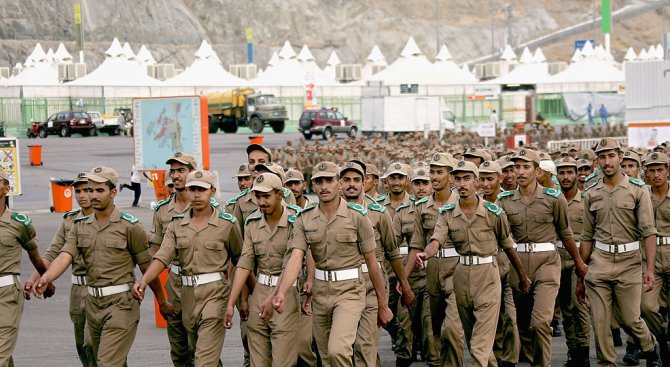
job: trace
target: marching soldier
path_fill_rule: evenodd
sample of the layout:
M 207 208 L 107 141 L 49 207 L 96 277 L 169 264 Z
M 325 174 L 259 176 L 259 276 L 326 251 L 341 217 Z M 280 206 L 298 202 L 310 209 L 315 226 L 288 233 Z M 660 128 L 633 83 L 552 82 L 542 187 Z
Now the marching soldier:
M 441 365 L 459 366 L 463 365 L 464 335 L 457 309 L 455 295 L 453 291 L 453 272 L 458 262 L 458 254 L 452 249 L 442 249 L 433 257 L 429 258 L 426 268 L 426 289 L 429 295 L 432 327 L 436 339 L 441 340 Z M 442 206 L 455 202 L 457 198 L 450 189 L 450 172 L 455 163 L 452 157 L 444 153 L 435 153 L 430 162 L 430 177 L 433 190 L 433 195 L 414 202 L 416 207 L 414 228 L 405 272 L 409 273 L 414 266 L 417 253 L 423 252 L 429 240 L 433 233 L 439 210 Z
M 578 181 L 577 185 L 579 190 L 583 191 L 585 187 L 584 186 L 587 177 L 593 173 L 592 161 L 585 159 L 580 159 L 577 161 L 578 177 Z
M 273 302 L 275 310 L 281 313 L 286 305 L 286 295 L 299 274 L 304 254 L 310 249 L 315 262 L 315 279 L 312 291 L 312 305 L 314 334 L 319 352 L 324 366 L 352 366 L 353 346 L 356 336 L 359 321 L 365 306 L 365 284 L 361 276 L 360 260 L 363 254 L 377 296 L 378 306 L 378 323 L 383 326 L 390 321 L 392 314 L 387 305 L 382 274 L 377 264 L 374 233 L 365 208 L 353 203 L 347 204 L 339 195 L 338 166 L 331 162 L 323 162 L 314 167 L 313 179 L 315 190 L 319 197 L 319 204 L 314 204 L 299 213 L 294 226 L 293 236 L 290 242 L 291 255 L 283 271 L 280 284 Z
M 241 164 L 238 166 L 237 173 L 232 177 L 237 179 L 238 188 L 240 192 L 251 188 L 253 181 L 251 174 L 249 170 L 249 166 L 246 164 Z
M 590 323 L 588 306 L 577 301 L 575 293 L 576 277 L 574 262 L 560 240 L 557 245 L 561 260 L 561 277 L 557 302 L 560 306 L 568 351 L 568 365 L 576 367 L 589 366 Z M 562 192 L 568 204 L 568 217 L 574 238 L 579 238 L 582 231 L 584 212 L 584 208 L 582 200 L 582 191 L 577 188 L 577 169 L 578 163 L 573 158 L 565 157 L 557 161 L 558 179 L 560 183 Z M 579 242 L 575 243 L 579 249 Z
M 305 181 L 304 176 L 301 171 L 295 170 L 289 170 L 285 176 L 284 182 L 284 186 L 292 192 L 296 202 L 295 203 L 299 208 L 303 209 L 311 204 L 309 198 L 304 195 L 307 185 Z
M 118 185 L 118 173 L 109 167 L 100 166 L 87 173 L 90 200 L 95 212 L 76 220 L 59 255 L 50 264 L 49 268 L 35 284 L 35 291 L 38 295 L 44 292 L 47 284 L 58 278 L 77 257 L 81 256 L 86 268 L 86 281 L 89 295 L 86 299 L 86 317 L 90 332 L 93 349 L 98 366 L 120 366 L 124 364 L 135 337 L 140 316 L 139 305 L 131 293 L 131 284 L 135 282 L 134 269 L 137 264 L 144 273 L 151 259 L 147 244 L 146 233 L 138 220 L 129 214 L 119 212 L 114 203 Z M 160 306 L 161 314 L 165 317 L 175 315 L 171 305 L 165 300 L 162 286 L 157 279 L 150 284 Z
M 511 159 L 511 156 L 504 156 L 499 159 L 498 162 L 500 165 L 502 173 L 502 180 L 501 185 L 502 189 L 506 191 L 513 190 L 517 189 L 516 174 L 515 170 L 514 163 Z
M 501 299 L 500 277 L 495 258 L 499 247 L 503 248 L 521 280 L 520 289 L 526 294 L 530 288 L 530 282 L 514 249 L 506 219 L 501 208 L 480 198 L 476 193 L 478 169 L 474 162 L 460 161 L 451 172 L 460 198 L 454 203 L 447 204 L 442 207 L 431 240 L 425 251 L 416 256 L 419 267 L 423 261 L 437 253 L 440 248 L 455 248 L 459 255 L 459 262 L 454 273 L 454 288 L 460 319 L 465 333 L 467 345 L 475 365 L 485 367 L 493 357 L 493 346 Z
M 598 179 L 585 189 L 584 206 L 584 223 L 581 239 L 580 255 L 589 265 L 587 274 L 578 273 L 579 279 L 577 285 L 578 299 L 583 303 L 585 290 L 589 301 L 595 337 L 598 365 L 616 366 L 616 355 L 610 335 L 610 327 L 613 313 L 618 321 L 639 343 L 649 366 L 658 366 L 656 339 L 640 316 L 641 291 L 650 292 L 654 287 L 654 275 L 656 244 L 656 232 L 650 195 L 641 180 L 627 177 L 621 170 L 623 155 L 619 143 L 611 138 L 603 138 L 596 149 L 602 179 Z M 640 248 L 640 238 L 644 243 L 643 248 L 646 254 L 646 265 L 644 270 Z
M 230 291 L 227 275 L 230 261 L 236 263 L 242 249 L 242 238 L 239 225 L 232 215 L 215 209 L 210 203 L 216 192 L 214 175 L 207 171 L 197 170 L 188 174 L 185 185 L 191 198 L 191 206 L 189 210 L 177 216 L 166 230 L 162 244 L 141 280 L 133 286 L 133 295 L 141 301 L 148 283 L 154 282 L 162 270 L 167 268 L 176 257 L 181 265 L 181 299 L 183 306 L 183 321 L 189 336 L 189 340 L 195 351 L 193 363 L 197 366 L 208 366 L 221 365 L 220 357 L 225 335 L 223 311 L 226 307 Z
M 521 352 L 524 357 L 530 361 L 533 366 L 550 366 L 552 333 L 551 323 L 560 279 L 560 257 L 555 248 L 555 243 L 558 237 L 573 258 L 578 275 L 584 275 L 586 268 L 578 253 L 569 224 L 567 210 L 567 203 L 559 190 L 543 187 L 537 183 L 537 176 L 541 172 L 539 154 L 533 150 L 522 148 L 512 159 L 516 170 L 518 189 L 501 193 L 498 199 L 507 216 L 513 237 L 517 245 L 517 251 L 532 285 L 530 294 L 521 293 L 520 281 L 516 273 L 510 273 L 510 282 L 512 286 L 517 312 L 517 323 L 522 344 Z
M 379 194 L 377 190 L 379 185 L 380 179 L 381 174 L 379 170 L 376 166 L 371 164 L 372 165 L 365 165 L 366 177 L 365 175 L 364 190 L 366 195 L 372 198 L 372 200 L 377 201 L 386 199 L 386 197 Z M 362 163 L 359 158 L 355 158 L 351 160 L 357 163 Z
M 622 171 L 629 177 L 640 179 L 641 165 L 640 156 L 635 152 L 631 150 L 626 150 L 623 154 L 623 160 L 621 164 Z
M 69 313 L 74 326 L 75 344 L 79 359 L 84 367 L 96 366 L 95 357 L 91 343 L 89 330 L 86 326 L 86 318 L 85 301 L 88 294 L 86 284 L 86 268 L 81 257 L 80 255 L 72 262 L 72 270 Z M 88 184 L 86 173 L 82 172 L 75 177 L 72 185 L 77 203 L 80 208 L 66 213 L 49 247 L 43 255 L 43 261 L 47 267 L 57 257 L 65 243 L 69 232 L 73 225 L 75 220 L 93 214 L 94 210 L 91 204 L 87 190 Z M 34 272 L 31 278 L 25 285 L 25 289 L 31 289 L 35 282 L 39 277 L 39 272 Z

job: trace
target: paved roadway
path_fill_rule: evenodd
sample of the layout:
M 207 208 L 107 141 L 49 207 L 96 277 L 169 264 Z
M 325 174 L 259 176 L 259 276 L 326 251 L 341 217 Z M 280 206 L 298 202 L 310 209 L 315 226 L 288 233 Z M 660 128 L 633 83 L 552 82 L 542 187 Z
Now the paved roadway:
M 71 179 L 78 172 L 102 164 L 112 167 L 119 172 L 122 182 L 129 182 L 133 154 L 132 139 L 125 137 L 110 137 L 104 136 L 85 138 L 78 137 L 60 138 L 51 136 L 46 139 L 30 140 L 20 139 L 23 186 L 24 194 L 14 200 L 14 209 L 28 214 L 33 219 L 40 241 L 40 251 L 44 252 L 60 223 L 61 214 L 49 213 L 49 200 L 48 181 L 50 177 Z M 57 295 L 47 300 L 33 300 L 26 302 L 17 347 L 14 354 L 16 366 L 34 366 L 47 364 L 54 367 L 78 365 L 71 322 L 68 315 L 69 285 L 69 271 L 56 281 Z M 170 366 L 168 342 L 165 331 L 154 326 L 153 302 L 144 302 L 141 307 L 141 318 L 136 339 L 129 357 L 129 366 Z M 246 154 L 244 149 L 248 143 L 248 134 L 226 135 L 220 133 L 210 136 L 212 170 L 220 172 L 221 202 L 232 196 L 237 190 L 236 183 L 230 178 L 239 164 L 245 162 Z M 136 216 L 147 226 L 151 226 L 152 213 L 148 205 L 153 198 L 153 191 L 143 183 L 143 193 L 140 208 L 131 208 L 132 192 L 125 190 L 119 194 L 116 203 L 119 208 Z M 243 353 L 238 326 L 240 320 L 235 320 L 235 327 L 227 333 L 222 356 L 225 366 L 241 366 Z M 394 359 L 389 336 L 384 332 L 379 350 L 383 367 L 394 366 Z M 44 166 L 29 167 L 27 144 L 42 144 Z M 299 134 L 265 134 L 265 146 L 283 145 L 288 138 L 297 142 Z M 554 338 L 554 366 L 562 366 L 567 352 L 563 338 Z M 26 279 L 33 270 L 24 253 L 22 279 Z M 596 356 L 593 347 L 591 353 L 592 359 Z M 619 348 L 620 359 L 624 350 Z M 425 366 L 421 362 L 414 366 Z

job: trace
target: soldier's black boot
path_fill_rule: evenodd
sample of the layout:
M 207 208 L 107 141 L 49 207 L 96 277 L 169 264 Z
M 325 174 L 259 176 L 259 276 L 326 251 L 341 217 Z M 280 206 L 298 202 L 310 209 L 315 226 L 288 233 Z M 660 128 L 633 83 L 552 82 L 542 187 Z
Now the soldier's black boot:
M 640 353 L 638 348 L 636 344 L 627 343 L 625 356 L 623 357 L 623 361 L 626 366 L 635 366 L 639 365 Z
M 554 337 L 558 337 L 562 336 L 562 330 L 561 332 L 560 322 L 559 324 L 558 320 L 553 320 L 551 324 L 552 330 L 552 336 Z
M 621 337 L 621 333 L 620 328 L 616 327 L 618 328 L 611 329 L 612 334 L 613 338 L 613 342 L 615 347 L 619 347 L 624 345 L 623 344 Z
M 578 346 L 579 359 L 575 364 L 575 366 L 582 367 L 590 367 L 589 346 L 580 346 L 579 348 Z
M 413 362 L 412 359 L 397 358 L 396 361 L 396 367 L 407 367 L 411 366 Z
M 643 353 L 646 358 L 646 366 L 649 367 L 659 367 L 660 365 L 660 360 L 657 349 L 655 346 L 654 349 L 650 351 L 644 352 Z
M 577 365 L 575 363 L 577 356 L 577 350 L 573 348 L 568 350 L 567 360 L 563 367 L 576 367 Z

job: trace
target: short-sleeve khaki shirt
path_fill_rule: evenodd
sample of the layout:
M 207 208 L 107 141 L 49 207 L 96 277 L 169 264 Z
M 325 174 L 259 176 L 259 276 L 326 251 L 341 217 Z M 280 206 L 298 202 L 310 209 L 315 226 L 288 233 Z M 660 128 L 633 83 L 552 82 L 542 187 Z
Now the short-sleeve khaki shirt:
M 34 250 L 38 246 L 34 227 L 32 224 L 32 220 L 23 214 L 14 212 L 6 208 L 4 213 L 0 218 L 0 275 L 21 274 L 21 249 L 28 251 Z
M 587 190 L 584 199 L 584 225 L 581 237 L 582 242 L 596 240 L 609 245 L 621 245 L 636 241 L 657 233 L 653 216 L 653 210 L 649 192 L 641 181 L 625 177 L 611 192 L 601 180 Z
M 415 207 L 413 202 L 409 201 L 402 204 L 395 209 L 395 214 L 393 218 L 393 230 L 396 241 L 399 247 L 408 247 L 411 241 L 414 230 Z
M 393 208 L 392 206 L 391 197 L 389 193 L 384 199 L 384 200 L 378 203 L 386 207 L 388 211 L 392 218 L 395 216 L 397 208 Z M 409 194 L 405 191 L 404 194 L 402 201 L 401 199 L 401 205 L 398 206 L 400 206 L 404 203 L 410 201 Z
M 374 251 L 376 247 L 373 229 L 370 221 L 366 215 L 355 209 L 349 208 L 345 200 L 339 198 L 340 202 L 335 215 L 328 221 L 317 205 L 303 210 L 297 217 L 289 247 L 292 249 L 296 248 L 305 251 L 310 248 L 318 270 L 329 271 L 357 268 L 361 265 L 361 254 Z
M 251 190 L 247 190 L 247 192 L 236 200 L 230 214 L 233 214 L 237 219 L 239 223 L 244 223 L 249 215 L 256 211 L 259 208 L 255 200 L 255 196 Z M 295 197 L 291 191 L 287 189 L 282 189 L 284 196 L 283 201 L 287 204 L 295 204 Z
M 96 220 L 95 213 L 75 220 L 72 228 L 68 233 L 67 241 L 61 251 L 68 253 L 74 258 L 81 255 L 86 267 L 87 282 L 89 286 L 98 287 L 135 283 L 134 266 L 150 262 L 151 257 L 148 251 L 148 243 L 144 229 L 137 219 L 114 208 L 108 224 L 100 228 Z
M 414 248 L 423 251 L 428 244 L 428 240 L 432 237 L 439 213 L 440 206 L 438 207 L 433 198 L 434 196 L 432 195 L 415 202 L 414 232 L 411 239 L 410 248 Z M 452 204 L 458 201 L 457 195 L 452 192 L 446 204 Z
M 650 192 L 650 195 L 654 211 L 655 225 L 658 233 L 656 234 L 660 237 L 670 237 L 670 189 L 662 201 L 658 202 Z M 666 183 L 666 185 L 670 186 L 670 183 Z
M 74 224 L 74 221 L 84 216 L 80 208 L 79 210 L 72 211 L 65 214 L 63 219 L 50 245 L 47 249 L 42 257 L 50 262 L 53 262 L 60 252 L 66 242 L 68 234 Z M 86 268 L 82 256 L 78 255 L 72 262 L 72 273 L 77 276 L 86 276 Z
M 153 257 L 160 261 L 167 267 L 174 258 L 178 259 L 182 267 L 182 274 L 187 276 L 219 272 L 226 273 L 230 259 L 236 264 L 242 250 L 243 243 L 240 228 L 236 219 L 230 214 L 214 210 L 208 220 L 207 226 L 199 229 L 195 228 L 191 220 L 191 211 L 184 213 L 182 218 L 177 218 L 169 225 L 160 249 Z
M 582 191 L 578 189 L 575 195 L 568 203 L 568 215 L 570 226 L 572 230 L 573 234 L 573 238 L 578 242 L 583 229 L 584 211 L 583 200 L 582 195 Z
M 368 199 L 369 200 L 364 201 L 368 211 L 367 215 L 372 225 L 375 237 L 376 247 L 375 255 L 378 261 L 382 261 L 385 257 L 389 262 L 401 258 L 401 257 L 392 228 L 392 219 L 388 210 L 380 204 L 373 202 Z

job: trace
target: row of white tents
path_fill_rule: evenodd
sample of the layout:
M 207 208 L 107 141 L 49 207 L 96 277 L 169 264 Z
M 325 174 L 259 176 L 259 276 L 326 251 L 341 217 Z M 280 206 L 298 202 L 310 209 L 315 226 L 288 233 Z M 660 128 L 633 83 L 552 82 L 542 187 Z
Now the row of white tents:
M 278 53 L 273 54 L 266 69 L 260 71 L 255 79 L 249 80 L 240 79 L 225 69 L 216 53 L 207 41 L 203 41 L 195 54 L 195 61 L 178 75 L 163 81 L 147 76 L 147 65 L 156 64 L 151 52 L 143 45 L 136 55 L 127 42 L 123 46 L 116 37 L 105 52 L 106 57 L 99 67 L 81 78 L 62 84 L 58 78 L 57 64 L 74 62 L 62 43 L 54 53 L 51 49 L 46 53 L 38 43 L 23 65 L 15 65 L 22 71 L 8 79 L 0 78 L 0 87 L 43 86 L 144 87 L 304 87 L 307 73 L 319 87 L 334 87 L 344 85 L 335 80 L 335 68 L 342 63 L 334 50 L 330 56 L 324 69 L 320 68 L 306 44 L 297 55 L 288 40 Z M 625 76 L 621 65 L 600 46 L 595 48 L 588 41 L 581 50 L 576 50 L 567 69 L 555 75 L 549 75 L 548 62 L 539 48 L 533 53 L 525 48 L 518 59 L 511 47 L 507 46 L 501 56 L 501 61 L 517 65 L 511 72 L 496 79 L 479 82 L 467 65 L 457 66 L 446 46 L 442 46 L 433 63 L 424 55 L 411 36 L 398 58 L 389 65 L 378 47 L 374 46 L 362 68 L 362 79 L 345 86 L 364 86 L 370 81 L 382 82 L 386 85 L 413 84 L 433 86 L 511 85 L 533 84 L 544 85 L 549 90 L 558 88 L 564 90 L 565 85 L 583 84 L 601 85 L 597 88 L 615 90 L 617 84 L 625 83 Z M 663 58 L 663 48 L 659 45 L 641 50 L 638 55 L 630 48 L 624 59 L 624 63 L 659 59 Z

